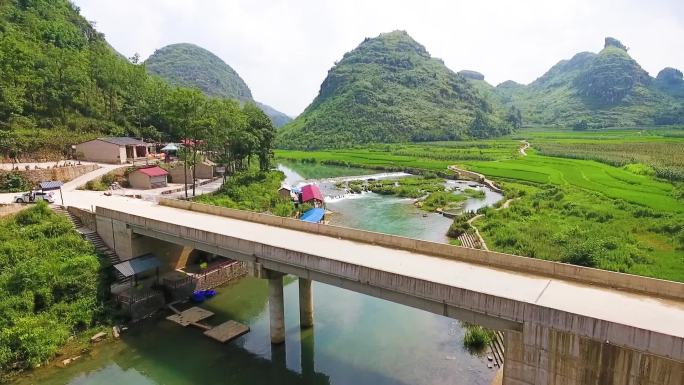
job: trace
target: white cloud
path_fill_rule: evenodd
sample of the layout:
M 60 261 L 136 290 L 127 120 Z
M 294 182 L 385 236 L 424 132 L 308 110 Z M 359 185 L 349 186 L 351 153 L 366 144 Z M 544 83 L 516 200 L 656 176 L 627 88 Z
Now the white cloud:
M 180 42 L 191 42 L 212 51 L 233 67 L 246 81 L 256 99 L 292 115 L 300 113 L 315 97 L 328 70 L 346 52 L 352 49 L 365 38 L 396 29 L 406 30 L 434 56 L 442 58 L 452 70 L 471 69 L 482 72 L 490 83 L 495 84 L 510 79 L 523 83 L 531 82 L 559 60 L 569 58 L 577 52 L 601 50 L 604 36 L 614 36 L 631 48 L 630 53 L 652 76 L 668 65 L 684 70 L 684 2 L 676 0 L 652 0 L 647 3 L 637 0 L 555 0 L 485 1 L 425 0 L 421 1 L 395 0 L 301 0 L 297 1 L 273 0 L 74 0 L 86 18 L 97 23 L 97 27 L 117 50 L 129 57 L 138 52 L 144 59 L 163 45 Z

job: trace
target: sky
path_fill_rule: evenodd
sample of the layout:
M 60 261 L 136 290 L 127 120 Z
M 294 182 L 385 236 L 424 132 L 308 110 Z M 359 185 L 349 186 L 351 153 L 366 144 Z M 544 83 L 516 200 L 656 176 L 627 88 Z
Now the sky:
M 465 69 L 480 71 L 493 86 L 508 79 L 527 84 L 540 76 L 554 64 L 581 51 L 599 52 L 607 35 L 617 38 L 630 48 L 629 52 L 653 77 L 667 65 L 684 71 L 684 1 L 680 0 L 477 0 L 287 0 L 72 0 L 88 20 L 93 21 L 114 48 L 128 57 L 137 53 L 144 59 L 165 45 L 182 42 L 193 43 L 213 52 L 237 71 L 250 88 L 255 99 L 292 116 L 298 115 L 315 97 L 329 69 L 347 52 L 355 48 L 364 38 L 399 29 L 406 31 L 435 57 L 441 58 L 454 71 Z

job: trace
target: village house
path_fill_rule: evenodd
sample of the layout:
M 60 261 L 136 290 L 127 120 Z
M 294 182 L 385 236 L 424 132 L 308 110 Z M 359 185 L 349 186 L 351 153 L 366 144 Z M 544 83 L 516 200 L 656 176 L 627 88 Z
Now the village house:
M 288 185 L 283 184 L 278 190 L 279 195 L 283 198 L 286 199 L 292 199 L 292 188 Z
M 167 185 L 167 178 L 168 172 L 165 170 L 157 166 L 151 166 L 147 167 L 142 167 L 132 172 L 128 176 L 128 182 L 132 188 L 141 189 L 152 189 L 166 187 Z
M 301 188 L 300 199 L 300 203 L 310 203 L 314 205 L 314 207 L 318 208 L 322 207 L 324 202 L 324 198 L 322 193 L 317 185 L 309 184 L 311 185 L 306 185 Z
M 214 177 L 216 168 L 215 163 L 209 160 L 205 160 L 198 163 L 195 167 L 195 177 L 198 179 L 210 179 Z M 169 169 L 169 174 L 172 183 L 184 183 L 184 179 L 186 176 L 182 161 L 173 165 L 173 167 Z M 188 166 L 187 173 L 187 182 L 192 183 L 192 168 Z
M 140 140 L 128 137 L 102 137 L 78 144 L 74 146 L 76 158 L 79 160 L 106 163 L 121 164 L 146 159 L 148 155 L 154 151 L 154 145 Z

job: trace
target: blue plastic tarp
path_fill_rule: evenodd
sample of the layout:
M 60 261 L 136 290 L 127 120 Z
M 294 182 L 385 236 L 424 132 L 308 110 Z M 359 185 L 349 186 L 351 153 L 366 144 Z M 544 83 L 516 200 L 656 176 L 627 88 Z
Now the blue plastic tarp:
M 317 223 L 321 221 L 325 214 L 325 210 L 321 208 L 313 208 L 302 214 L 302 215 L 299 219 L 303 221 L 315 223 Z

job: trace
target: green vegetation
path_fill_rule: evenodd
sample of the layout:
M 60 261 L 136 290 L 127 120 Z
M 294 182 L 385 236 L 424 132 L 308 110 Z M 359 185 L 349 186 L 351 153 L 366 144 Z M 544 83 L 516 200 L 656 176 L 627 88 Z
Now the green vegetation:
M 684 281 L 684 267 L 682 260 L 684 245 L 681 238 L 684 233 L 684 218 L 681 211 L 650 208 L 571 185 L 556 186 L 552 185 L 508 182 L 504 184 L 504 188 L 522 191 L 522 199 L 516 200 L 505 210 L 489 210 L 486 215 L 475 222 L 490 248 L 500 251 L 537 258 L 559 261 L 610 270 L 680 281 Z
M 94 179 L 89 181 L 83 186 L 81 188 L 92 191 L 104 191 L 109 189 L 114 182 L 118 183 L 122 187 L 128 187 L 127 175 L 135 169 L 130 167 L 128 168 L 120 168 L 109 172 L 99 178 Z
M 416 174 L 423 174 L 427 169 L 438 176 L 447 176 L 447 166 L 466 160 L 501 160 L 515 158 L 519 156 L 520 143 L 510 140 L 487 140 L 485 141 L 443 142 L 412 144 L 393 144 L 375 145 L 341 150 L 309 151 L 299 151 L 275 150 L 276 157 L 283 160 L 332 165 L 390 171 L 401 171 Z
M 3 75 L 0 80 L 0 156 L 7 158 L 31 158 L 62 157 L 70 153 L 72 144 L 104 135 L 118 136 L 125 135 L 174 141 L 190 140 L 211 145 L 211 150 L 223 154 L 225 160 L 238 163 L 247 156 L 270 153 L 272 135 L 265 130 L 254 109 L 261 111 L 251 102 L 242 106 L 236 101 L 208 98 L 199 91 L 175 87 L 158 77 L 148 75 L 145 68 L 135 57 L 128 61 L 112 49 L 101 35 L 78 13 L 78 9 L 67 0 L 46 0 L 18 1 L 0 1 L 0 71 Z
M 512 125 L 506 121 L 503 113 L 504 107 L 485 97 L 464 78 L 448 69 L 441 60 L 432 58 L 423 46 L 415 41 L 404 31 L 395 31 L 372 38 L 367 38 L 355 49 L 347 53 L 329 72 L 316 98 L 299 117 L 279 131 L 278 146 L 284 148 L 314 149 L 319 148 L 342 148 L 357 144 L 483 138 L 497 136 L 510 132 Z
M 100 314 L 102 306 L 98 299 L 99 272 L 100 268 L 97 255 L 90 244 L 82 239 L 67 220 L 53 213 L 46 204 L 40 203 L 0 221 L 0 291 L 2 295 L 0 302 L 0 372 L 34 367 L 52 357 L 71 336 L 92 326 Z
M 495 338 L 495 332 L 491 330 L 478 325 L 473 324 L 463 323 L 465 330 L 463 344 L 469 351 L 480 352 L 484 350 Z
M 458 194 L 448 191 L 431 192 L 425 199 L 419 202 L 419 207 L 424 210 L 433 212 L 439 209 L 446 211 L 456 208 L 461 203 L 467 199 L 467 196 L 462 194 Z
M 242 100 L 252 100 L 252 93 L 244 81 L 237 72 L 217 56 L 209 51 L 195 45 L 186 43 L 179 43 L 166 46 L 155 51 L 145 62 L 146 67 L 149 72 L 165 79 L 175 85 L 190 88 L 198 88 L 209 96 Z
M 484 216 L 474 222 L 490 249 L 538 258 L 560 261 L 684 282 L 684 182 L 673 183 L 663 178 L 676 179 L 657 171 L 665 166 L 680 171 L 684 165 L 675 148 L 684 144 L 680 130 L 654 130 L 646 129 L 586 131 L 531 129 L 516 133 L 513 138 L 472 142 L 469 149 L 460 142 L 443 142 L 423 144 L 375 146 L 337 151 L 300 152 L 277 150 L 276 157 L 376 168 L 376 169 L 440 172 L 453 164 L 487 175 L 503 185 L 507 199 L 519 197 L 506 210 L 483 210 Z M 569 152 L 581 149 L 603 163 L 591 160 L 545 156 L 536 151 L 537 147 L 565 149 Z M 472 229 L 465 223 L 469 217 L 463 216 L 455 219 L 448 235 L 453 238 Z M 523 158 L 518 152 L 521 137 L 529 140 L 533 146 Z M 630 158 L 613 166 L 600 157 L 616 157 L 630 153 Z M 474 157 L 473 150 L 482 151 L 490 160 L 466 159 Z
M 684 85 L 681 81 L 681 73 L 674 69 L 663 70 L 656 80 L 651 78 L 627 52 L 627 48 L 615 39 L 606 37 L 605 48 L 597 54 L 586 52 L 578 53 L 569 60 L 562 60 L 542 76 L 526 87 L 513 82 L 505 82 L 496 87 L 495 93 L 504 103 L 520 108 L 525 124 L 538 124 L 562 126 L 573 126 L 579 130 L 590 128 L 619 127 L 628 127 L 637 125 L 670 124 L 684 123 Z
M 473 228 L 467 222 L 476 215 L 472 213 L 464 213 L 456 217 L 455 217 L 447 232 L 447 236 L 453 239 L 455 239 L 462 235 L 462 234 L 474 232 Z
M 294 206 L 290 200 L 280 196 L 278 192 L 285 175 L 279 171 L 269 171 L 247 170 L 236 173 L 229 178 L 221 189 L 214 193 L 200 196 L 193 199 L 198 202 L 224 207 L 260 212 L 268 212 L 275 215 L 288 217 L 294 214 Z
M 368 191 L 383 195 L 392 195 L 400 197 L 419 199 L 415 204 L 423 210 L 432 212 L 438 209 L 448 210 L 455 208 L 469 197 L 480 197 L 484 194 L 479 191 L 468 189 L 462 193 L 454 193 L 453 191 L 447 190 L 443 178 L 439 178 L 432 174 L 428 173 L 424 176 L 420 176 L 374 180 L 355 180 L 340 182 L 336 185 L 339 189 L 344 189 L 352 193 L 359 193 Z
M 535 148 L 543 155 L 577 159 L 589 159 L 619 167 L 636 174 L 643 175 L 655 175 L 661 179 L 684 181 L 684 152 L 681 147 L 681 141 L 674 140 L 660 141 L 643 141 L 639 142 L 629 141 L 609 141 L 593 142 L 565 140 L 564 141 L 544 142 L 535 143 Z
M 158 50 L 145 61 L 147 71 L 159 76 L 174 85 L 191 88 L 198 88 L 207 96 L 220 98 L 235 99 L 243 102 L 248 101 L 254 102 L 250 89 L 236 71 L 214 54 L 207 50 L 192 44 L 180 43 L 166 46 Z M 255 102 L 271 119 L 275 127 L 279 127 L 289 122 L 291 118 L 267 105 Z
M 9 193 L 14 192 L 18 192 L 30 190 L 33 187 L 29 181 L 25 179 L 25 178 L 21 172 L 11 171 L 0 171 L 0 192 L 5 192 Z

